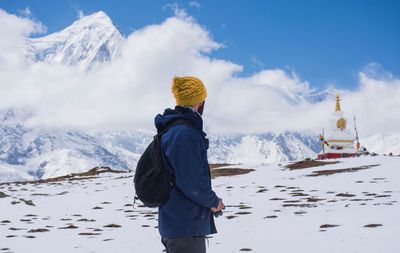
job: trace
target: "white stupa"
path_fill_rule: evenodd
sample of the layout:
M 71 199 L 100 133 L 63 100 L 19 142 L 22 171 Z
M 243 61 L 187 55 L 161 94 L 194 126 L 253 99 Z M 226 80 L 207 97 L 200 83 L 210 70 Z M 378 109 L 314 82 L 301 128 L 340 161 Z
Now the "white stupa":
M 330 121 L 329 130 L 326 137 L 322 135 L 321 136 L 322 151 L 318 155 L 318 159 L 326 159 L 335 158 L 350 157 L 354 156 L 357 152 L 354 142 L 355 142 L 355 135 L 348 129 L 346 129 L 347 123 L 347 119 L 343 117 L 344 113 L 341 111 L 340 102 L 340 98 L 337 94 L 336 99 L 335 113 L 334 111 L 333 115 L 333 119 Z

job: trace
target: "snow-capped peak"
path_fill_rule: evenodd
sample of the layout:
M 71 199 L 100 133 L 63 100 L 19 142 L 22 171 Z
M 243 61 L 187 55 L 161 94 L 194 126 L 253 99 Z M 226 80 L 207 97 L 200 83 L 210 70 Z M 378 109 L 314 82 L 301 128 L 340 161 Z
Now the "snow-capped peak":
M 117 31 L 117 29 L 113 23 L 110 17 L 103 11 L 99 11 L 94 13 L 90 15 L 84 16 L 79 19 L 75 21 L 69 26 L 60 32 L 67 31 L 65 30 L 73 31 L 73 30 L 77 31 L 81 31 L 81 30 L 86 28 L 99 29 L 109 29 L 115 31 Z
M 81 70 L 87 70 L 93 67 L 96 63 L 109 61 L 117 57 L 124 39 L 105 12 L 100 11 L 81 18 L 63 30 L 40 38 L 31 38 L 27 39 L 27 57 L 33 61 L 42 61 L 50 63 L 57 63 L 69 66 L 77 66 Z
M 99 11 L 90 15 L 84 16 L 79 19 L 72 24 L 71 27 L 75 25 L 87 25 L 96 24 L 94 23 L 102 24 L 106 26 L 114 26 L 112 21 L 108 15 L 103 11 Z

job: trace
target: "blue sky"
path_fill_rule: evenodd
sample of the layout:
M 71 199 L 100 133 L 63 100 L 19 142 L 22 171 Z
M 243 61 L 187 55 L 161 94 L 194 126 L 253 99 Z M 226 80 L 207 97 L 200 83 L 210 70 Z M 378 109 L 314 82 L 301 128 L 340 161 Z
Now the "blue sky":
M 225 0 L 215 1 L 121 1 L 88 0 L 84 1 L 20 0 L 0 0 L 0 7 L 10 13 L 21 15 L 21 10 L 28 7 L 35 18 L 44 24 L 50 33 L 60 30 L 75 21 L 79 11 L 88 14 L 102 10 L 108 14 L 123 34 L 128 35 L 133 31 L 150 24 L 160 23 L 173 14 L 172 8 L 165 7 L 176 3 L 210 32 L 214 40 L 227 46 L 212 53 L 213 57 L 225 59 L 244 66 L 242 75 L 246 76 L 265 68 L 278 68 L 295 70 L 302 80 L 308 80 L 311 85 L 322 89 L 331 83 L 340 88 L 357 88 L 358 74 L 368 63 L 377 62 L 387 71 L 399 76 L 400 70 L 400 1 L 369 0 L 357 1 L 345 0 L 329 1 L 325 0 L 269 1 L 229 1 Z

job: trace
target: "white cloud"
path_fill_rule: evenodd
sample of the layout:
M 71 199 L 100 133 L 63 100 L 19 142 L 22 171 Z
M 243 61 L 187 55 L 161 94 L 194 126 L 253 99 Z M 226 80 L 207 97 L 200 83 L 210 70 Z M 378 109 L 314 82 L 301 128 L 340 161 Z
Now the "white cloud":
M 10 35 L 0 41 L 0 109 L 17 106 L 32 108 L 38 114 L 30 124 L 59 127 L 100 128 L 122 129 L 153 128 L 153 117 L 165 108 L 174 106 L 174 100 L 170 90 L 172 77 L 176 75 L 194 75 L 200 77 L 207 86 L 209 96 L 206 103 L 205 124 L 207 131 L 217 133 L 282 131 L 287 130 L 318 131 L 327 126 L 335 105 L 334 100 L 311 104 L 305 99 L 313 90 L 308 82 L 300 79 L 295 72 L 278 69 L 265 69 L 249 77 L 238 77 L 244 67 L 225 60 L 212 58 L 208 54 L 222 46 L 213 40 L 207 30 L 186 14 L 172 17 L 159 24 L 145 27 L 129 35 L 122 49 L 121 57 L 112 62 L 101 65 L 88 72 L 80 72 L 76 68 L 42 63 L 25 64 L 21 49 L 25 36 L 38 31 L 41 25 L 32 21 L 8 14 L 0 10 L 0 33 Z M 396 132 L 400 123 L 400 114 L 395 111 L 400 108 L 400 80 L 390 74 L 378 75 L 372 70 L 374 66 L 370 66 L 359 74 L 360 85 L 359 89 L 342 93 L 342 106 L 348 119 L 357 114 L 359 131 L 362 136 L 382 132 Z
M 78 11 L 77 9 L 77 18 L 80 19 L 85 16 L 83 11 L 79 9 Z
M 187 4 L 191 7 L 193 7 L 198 9 L 202 6 L 201 5 L 199 2 L 195 1 L 191 1 Z
M 32 13 L 29 7 L 27 7 L 21 10 L 19 10 L 20 15 L 23 17 L 29 18 L 32 17 Z
M 24 47 L 25 37 L 26 36 L 33 33 L 39 33 L 44 32 L 46 28 L 40 23 L 31 20 L 27 18 L 21 18 L 11 15 L 0 9 L 0 34 L 2 35 L 2 39 L 0 41 L 0 65 L 2 68 L 2 72 L 6 72 L 10 68 L 16 68 L 24 63 L 21 49 Z
M 175 17 L 182 18 L 188 18 L 188 16 L 185 10 L 186 9 L 181 8 L 178 3 L 171 3 L 164 5 L 162 8 L 163 11 L 167 11 L 172 10 L 174 14 Z

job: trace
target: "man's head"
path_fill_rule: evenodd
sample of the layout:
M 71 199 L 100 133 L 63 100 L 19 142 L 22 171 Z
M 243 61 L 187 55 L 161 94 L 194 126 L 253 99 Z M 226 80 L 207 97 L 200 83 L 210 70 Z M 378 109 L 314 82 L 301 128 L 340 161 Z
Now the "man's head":
M 205 100 L 207 96 L 207 92 L 205 87 L 202 81 L 196 77 L 188 76 L 182 77 L 174 77 L 171 89 L 174 96 L 176 100 L 177 105 L 185 106 L 189 106 L 201 114 L 203 113 Z

